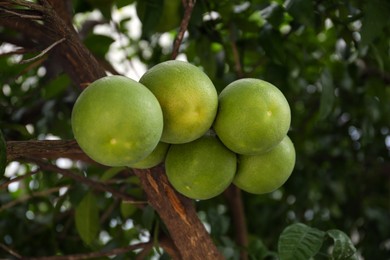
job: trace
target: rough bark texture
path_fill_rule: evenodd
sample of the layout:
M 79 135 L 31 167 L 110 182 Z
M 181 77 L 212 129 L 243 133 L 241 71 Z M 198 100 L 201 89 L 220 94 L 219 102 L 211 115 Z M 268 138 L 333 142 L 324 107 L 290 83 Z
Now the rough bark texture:
M 8 10 L 12 10 L 12 13 L 0 11 L 0 25 L 7 27 L 21 33 L 23 40 L 17 40 L 23 47 L 34 48 L 38 50 L 43 50 L 52 44 L 62 39 L 66 39 L 62 43 L 58 44 L 50 53 L 50 59 L 60 65 L 63 70 L 70 76 L 74 83 L 81 86 L 85 86 L 89 83 L 97 79 L 106 75 L 104 68 L 98 62 L 83 44 L 80 40 L 77 33 L 74 28 L 69 26 L 69 21 L 64 21 L 57 12 L 60 12 L 60 7 L 64 5 L 62 0 L 41 0 L 42 5 L 30 3 L 30 10 L 35 15 L 37 20 L 44 21 L 41 24 L 25 15 L 17 15 L 12 8 L 12 1 L 5 3 L 0 3 L 0 7 Z M 62 10 L 60 14 L 67 13 Z M 52 6 L 56 6 L 55 10 Z
M 34 157 L 51 159 L 60 158 L 80 159 L 86 161 L 93 161 L 88 157 L 87 157 L 78 145 L 75 140 L 57 140 L 45 141 L 32 140 L 28 141 L 7 141 L 7 160 L 9 161 L 16 160 L 22 158 L 27 155 Z
M 173 189 L 168 180 L 163 168 L 159 167 L 144 171 L 135 170 L 136 175 L 140 178 L 143 187 L 147 193 L 149 203 L 154 207 L 168 228 L 171 237 L 175 244 L 179 249 L 181 255 L 181 259 L 192 259 L 197 260 L 212 259 L 214 260 L 223 259 L 222 255 L 218 251 L 197 215 L 193 200 L 191 200 L 179 194 Z

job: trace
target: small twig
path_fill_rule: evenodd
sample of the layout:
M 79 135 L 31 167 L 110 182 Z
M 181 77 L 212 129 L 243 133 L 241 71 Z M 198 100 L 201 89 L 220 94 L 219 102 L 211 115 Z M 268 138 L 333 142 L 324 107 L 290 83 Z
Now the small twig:
M 230 24 L 230 28 L 229 26 L 230 32 L 230 41 L 232 48 L 234 63 L 235 70 L 238 77 L 239 78 L 243 78 L 244 76 L 244 74 L 241 63 L 239 53 L 237 46 L 236 41 L 233 36 L 233 24 Z
M 12 55 L 19 54 L 24 54 L 28 52 L 25 48 L 19 48 L 8 52 L 4 52 L 0 53 L 0 57 Z
M 248 254 L 246 250 L 248 243 L 248 233 L 245 214 L 244 207 L 241 194 L 241 190 L 232 184 L 224 193 L 230 208 L 234 227 L 235 233 L 235 240 L 237 244 L 241 248 L 240 253 L 240 259 L 244 260 L 248 260 Z
M 61 43 L 67 39 L 65 38 L 61 38 L 61 39 L 55 42 L 42 51 L 41 53 L 34 57 L 30 59 L 24 60 L 21 61 L 20 64 L 23 64 L 31 62 L 39 59 L 49 52 L 52 49 L 57 45 Z
M 70 186 L 63 186 L 61 187 L 55 187 L 45 190 L 39 192 L 31 193 L 33 194 L 23 196 L 6 204 L 5 204 L 1 207 L 0 208 L 0 212 L 12 207 L 20 203 L 22 203 L 32 198 L 39 197 L 44 197 L 52 193 L 58 192 L 61 188 L 65 188 Z
M 98 252 L 94 252 L 82 254 L 77 254 L 62 256 L 49 256 L 45 257 L 29 258 L 28 257 L 22 258 L 25 260 L 78 260 L 89 259 L 93 258 L 106 257 L 123 254 L 134 250 L 144 248 L 150 246 L 151 242 L 142 242 L 144 243 L 140 243 L 110 250 L 108 251 Z
M 22 13 L 18 12 L 2 8 L 0 8 L 0 10 L 4 11 L 6 13 L 12 14 L 18 16 L 18 17 L 28 19 L 40 20 L 44 17 L 41 15 L 32 14 Z
M 194 7 L 196 2 L 196 0 L 188 0 L 186 6 L 185 4 L 185 9 L 184 16 L 181 22 L 179 31 L 176 38 L 174 42 L 173 50 L 172 52 L 171 59 L 176 59 L 177 55 L 178 55 L 180 46 L 183 40 L 184 35 L 189 23 L 192 13 Z
M 30 172 L 21 176 L 16 177 L 11 179 L 9 179 L 6 181 L 0 184 L 0 190 L 5 188 L 9 186 L 11 183 L 20 181 L 21 180 L 31 176 L 37 173 L 38 171 L 39 170 L 34 170 Z
M 43 11 L 41 12 L 45 11 L 44 7 L 39 4 L 30 1 L 20 0 L 11 0 L 12 3 L 14 3 L 14 5 L 18 5 L 21 6 L 26 7 L 32 10 Z M 9 2 L 8 5 L 10 4 Z
M 12 249 L 2 243 L 0 243 L 0 247 L 7 252 L 18 259 L 22 259 L 22 256 L 18 253 Z
M 115 197 L 119 197 L 123 201 L 137 205 L 141 207 L 148 202 L 144 201 L 140 201 L 135 199 L 129 195 L 123 192 L 121 192 L 116 189 L 101 182 L 93 180 L 89 178 L 78 175 L 69 170 L 58 167 L 46 161 L 41 159 L 31 158 L 26 158 L 26 160 L 37 165 L 41 170 L 45 170 L 59 173 L 60 174 L 73 179 L 77 181 L 87 185 L 93 189 L 111 193 Z

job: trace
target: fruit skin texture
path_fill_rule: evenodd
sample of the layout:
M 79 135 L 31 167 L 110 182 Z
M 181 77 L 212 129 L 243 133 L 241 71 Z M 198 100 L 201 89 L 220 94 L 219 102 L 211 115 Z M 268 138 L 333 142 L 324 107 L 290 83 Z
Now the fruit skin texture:
M 204 135 L 210 128 L 215 118 L 218 107 L 218 95 L 212 82 L 206 74 L 194 65 L 183 61 L 172 60 L 157 64 L 146 72 L 141 78 L 140 82 L 152 91 L 159 101 L 163 112 L 164 120 L 164 128 L 161 141 L 174 144 L 184 143 L 192 141 Z
M 228 85 L 219 95 L 219 109 L 214 124 L 214 128 L 221 141 L 231 150 L 239 154 L 246 154 L 250 155 L 263 153 L 271 149 L 279 143 L 286 135 L 289 129 L 291 121 L 291 112 L 288 102 L 280 90 L 268 82 L 259 79 L 248 78 L 237 80 Z
M 73 108 L 71 120 L 73 132 L 76 140 L 83 151 L 95 161 L 104 165 L 111 166 L 125 166 L 143 159 L 152 152 L 158 143 L 162 132 L 163 124 L 162 112 L 158 102 L 154 96 L 145 86 L 131 79 L 121 76 L 107 76 L 96 81 L 91 84 L 80 94 Z
M 145 158 L 140 161 L 137 162 L 129 165 L 128 166 L 132 168 L 143 169 L 151 168 L 155 166 L 164 161 L 166 155 L 169 147 L 169 144 L 161 142 L 159 142 L 159 143 L 156 147 L 151 154 L 150 154 Z
M 204 136 L 192 142 L 184 144 L 175 144 L 170 146 L 165 162 L 166 173 L 171 184 L 177 191 L 190 198 L 195 199 L 208 199 L 216 196 L 223 192 L 231 183 L 234 177 L 237 163 L 236 154 L 225 147 L 216 137 L 210 136 Z
M 233 181 L 234 184 L 241 189 L 247 192 L 255 194 L 262 194 L 271 192 L 282 186 L 290 176 L 295 165 L 296 155 L 294 145 L 287 135 L 277 146 L 268 152 L 258 155 L 238 155 L 238 166 L 236 175 Z

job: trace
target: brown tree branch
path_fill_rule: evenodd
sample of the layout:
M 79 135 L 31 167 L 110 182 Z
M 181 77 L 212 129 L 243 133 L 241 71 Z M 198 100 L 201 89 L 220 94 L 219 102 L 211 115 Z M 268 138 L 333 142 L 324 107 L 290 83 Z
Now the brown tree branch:
M 134 170 L 134 173 L 140 178 L 142 186 L 147 193 L 149 203 L 154 207 L 167 227 L 170 235 L 174 243 L 179 250 L 181 259 L 200 259 L 198 260 L 211 259 L 216 260 L 224 258 L 217 249 L 196 213 L 194 201 L 187 198 L 177 193 L 170 184 L 162 167 L 157 167 L 150 170 Z
M 247 230 L 246 219 L 244 211 L 244 207 L 241 194 L 241 190 L 232 184 L 224 193 L 225 196 L 229 205 L 230 210 L 233 222 L 235 234 L 235 240 L 237 245 L 241 247 L 240 254 L 240 260 L 247 260 L 248 258 L 247 248 L 248 244 L 248 234 Z
M 234 35 L 234 31 L 233 33 L 234 28 L 234 24 L 231 23 L 229 27 L 230 38 L 230 42 L 232 49 L 233 56 L 234 62 L 234 66 L 236 74 L 238 77 L 239 78 L 243 78 L 244 76 L 244 72 L 241 63 L 239 52 L 237 46 L 236 40 L 233 35 Z
M 80 159 L 89 162 L 93 162 L 93 160 L 86 156 L 84 152 L 80 148 L 75 140 L 32 140 L 28 141 L 7 141 L 7 160 L 10 161 L 16 160 L 27 156 L 52 159 L 61 158 Z
M 17 258 L 18 259 L 22 259 L 22 256 L 20 254 L 9 247 L 2 243 L 0 243 L 0 248 L 1 248 L 5 251 L 9 253 L 11 255 Z
M 40 0 L 41 5 L 36 3 L 19 0 L 13 0 L 14 3 L 42 12 L 42 23 L 38 23 L 31 19 L 22 18 L 19 15 L 7 13 L 0 10 L 0 24 L 8 28 L 19 32 L 23 38 L 32 39 L 36 46 L 36 49 L 42 49 L 42 46 L 48 46 L 64 38 L 66 40 L 60 44 L 51 52 L 49 57 L 61 65 L 64 70 L 72 79 L 77 85 L 82 86 L 106 75 L 105 70 L 82 43 L 79 38 L 77 33 L 73 27 L 69 23 L 69 18 L 61 18 L 56 9 L 52 7 L 51 3 L 57 7 L 57 2 L 53 0 Z M 6 4 L 0 2 L 0 8 Z M 83 73 L 80 73 L 80 68 L 83 68 Z M 8 3 L 7 8 L 10 8 Z
M 30 59 L 20 61 L 20 64 L 23 64 L 32 62 L 37 60 L 41 58 L 57 45 L 66 40 L 67 39 L 63 38 L 55 42 L 42 51 L 41 53 L 34 57 Z
M 176 59 L 177 55 L 178 55 L 181 43 L 182 43 L 185 32 L 187 30 L 188 24 L 190 20 L 194 6 L 195 6 L 196 0 L 188 0 L 185 6 L 185 9 L 184 16 L 181 22 L 179 31 L 174 42 L 173 50 L 172 52 L 171 59 Z
M 62 187 L 55 187 L 48 189 L 32 193 L 28 195 L 23 196 L 17 199 L 13 200 L 6 204 L 0 207 L 0 212 L 1 212 L 18 204 L 26 201 L 31 199 L 32 198 L 41 197 L 45 197 L 52 193 L 58 192 L 61 188 L 65 188 L 69 186 L 64 186 Z
M 62 256 L 58 256 L 36 257 L 25 257 L 22 259 L 27 260 L 79 260 L 97 258 L 102 257 L 106 257 L 124 254 L 128 252 L 143 248 L 148 247 L 153 243 L 151 242 L 143 242 L 145 243 L 140 243 L 123 247 L 113 249 L 108 251 L 98 252 L 94 252 L 81 254 L 77 254 Z
M 146 202 L 137 200 L 126 193 L 119 191 L 116 189 L 101 182 L 93 180 L 89 178 L 76 174 L 69 170 L 58 167 L 44 160 L 30 157 L 25 159 L 27 161 L 35 164 L 42 170 L 44 170 L 58 173 L 62 175 L 75 180 L 88 186 L 93 189 L 105 192 L 108 192 L 112 194 L 112 196 L 122 199 L 122 201 L 134 204 L 137 206 L 142 208 Z
M 34 171 L 30 171 L 30 172 L 25 174 L 21 176 L 16 177 L 11 179 L 9 179 L 0 184 L 0 190 L 5 188 L 7 187 L 12 183 L 17 182 L 33 175 L 37 173 L 39 171 L 35 170 Z

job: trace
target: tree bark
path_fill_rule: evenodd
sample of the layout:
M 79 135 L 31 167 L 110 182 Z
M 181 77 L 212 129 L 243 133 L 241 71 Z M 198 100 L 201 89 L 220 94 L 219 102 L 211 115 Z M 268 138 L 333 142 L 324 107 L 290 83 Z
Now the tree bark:
M 21 14 L 18 15 L 19 10 L 17 4 L 3 3 L 0 2 L 0 24 L 8 28 L 15 30 L 21 34 L 27 46 L 30 47 L 35 43 L 35 48 L 42 51 L 52 44 L 63 39 L 65 40 L 49 52 L 50 59 L 61 65 L 62 69 L 68 74 L 76 85 L 84 87 L 95 80 L 106 75 L 104 68 L 99 63 L 80 40 L 77 33 L 73 27 L 68 26 L 69 22 L 64 21 L 58 14 L 59 10 L 57 4 L 64 7 L 63 0 L 41 0 L 42 5 L 30 3 L 30 10 L 38 14 L 36 19 L 27 18 Z M 57 11 L 53 8 L 51 4 L 56 5 Z M 62 10 L 62 14 L 67 13 Z M 40 23 L 36 20 L 44 22 Z M 6 10 L 11 12 L 3 11 Z
M 181 255 L 181 259 L 192 259 L 196 260 L 213 259 L 213 260 L 224 259 L 217 249 L 197 215 L 193 200 L 191 200 L 177 193 L 170 184 L 162 167 L 157 167 L 150 170 L 142 171 L 134 169 L 135 174 L 140 178 L 143 187 L 147 194 L 150 205 L 157 211 L 169 230 L 170 235 L 173 241 L 179 250 Z

